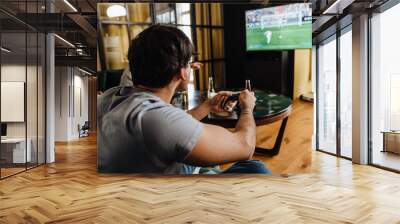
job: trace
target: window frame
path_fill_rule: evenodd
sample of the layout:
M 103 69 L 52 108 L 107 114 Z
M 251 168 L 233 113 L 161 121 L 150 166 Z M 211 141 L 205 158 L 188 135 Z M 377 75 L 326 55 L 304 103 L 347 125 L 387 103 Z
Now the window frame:
M 316 139 L 315 137 L 316 145 L 316 151 L 322 152 L 331 155 L 348 160 L 352 160 L 352 158 L 342 155 L 341 151 L 341 117 L 340 119 L 341 107 L 340 109 L 341 101 L 340 87 L 341 81 L 341 64 L 340 66 L 341 54 L 340 49 L 341 36 L 348 32 L 351 32 L 352 28 L 352 22 L 344 26 L 336 31 L 336 32 L 321 40 L 316 44 L 316 77 L 316 101 L 315 99 L 316 105 Z M 319 86 L 319 76 L 320 78 L 319 70 L 320 62 L 319 55 L 320 45 L 328 43 L 331 41 L 336 41 L 336 62 L 335 60 L 336 66 L 336 153 L 329 152 L 325 150 L 320 148 L 319 139 L 319 124 L 320 120 L 318 100 L 320 87 Z

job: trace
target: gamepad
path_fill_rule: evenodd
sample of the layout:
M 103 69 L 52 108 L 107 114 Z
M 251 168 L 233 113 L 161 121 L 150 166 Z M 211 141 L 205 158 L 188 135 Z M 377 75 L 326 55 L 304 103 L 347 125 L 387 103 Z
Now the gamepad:
M 239 105 L 239 97 L 240 93 L 235 93 L 237 94 L 234 94 L 230 96 L 223 102 L 222 103 L 222 108 L 225 108 L 229 102 L 233 102 L 237 101 L 236 105 L 231 109 L 240 108 Z

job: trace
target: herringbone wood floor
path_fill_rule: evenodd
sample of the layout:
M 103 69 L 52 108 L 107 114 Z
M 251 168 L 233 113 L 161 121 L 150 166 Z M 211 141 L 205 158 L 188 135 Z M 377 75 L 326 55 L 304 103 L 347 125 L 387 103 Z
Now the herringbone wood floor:
M 96 170 L 96 141 L 93 137 L 66 144 L 57 144 L 57 163 L 40 167 L 7 179 L 0 181 L 0 223 L 182 223 L 386 223 L 400 223 L 400 175 L 371 167 L 354 165 L 349 161 L 316 152 L 310 152 L 313 162 L 307 173 L 277 175 L 195 176 L 146 176 L 114 174 L 110 175 L 98 174 Z M 298 167 L 302 171 L 301 166 L 289 164 L 298 164 L 298 156 L 294 155 L 285 161 L 279 156 L 269 160 L 271 170 L 296 170 L 292 167 Z M 281 160 L 289 165 L 274 166 L 275 160 Z M 299 123 L 293 114 L 290 125 Z M 297 142 L 286 139 L 286 144 Z

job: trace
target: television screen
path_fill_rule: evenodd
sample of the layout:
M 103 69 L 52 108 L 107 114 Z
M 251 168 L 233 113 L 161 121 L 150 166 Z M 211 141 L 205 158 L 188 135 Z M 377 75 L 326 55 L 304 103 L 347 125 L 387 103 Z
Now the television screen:
M 292 4 L 246 11 L 246 45 L 247 51 L 274 50 L 283 50 L 305 48 L 312 48 L 312 11 L 310 3 L 298 3 L 296 4 Z

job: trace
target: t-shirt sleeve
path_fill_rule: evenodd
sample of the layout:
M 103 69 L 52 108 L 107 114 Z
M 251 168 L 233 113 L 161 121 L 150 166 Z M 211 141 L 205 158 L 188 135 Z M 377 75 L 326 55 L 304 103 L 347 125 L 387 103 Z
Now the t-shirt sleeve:
M 160 161 L 171 162 L 176 161 L 181 162 L 189 155 L 196 143 L 202 131 L 202 124 L 184 111 L 170 106 L 169 106 L 159 108 L 146 111 L 142 118 L 142 132 L 146 147 L 149 152 L 155 155 Z

